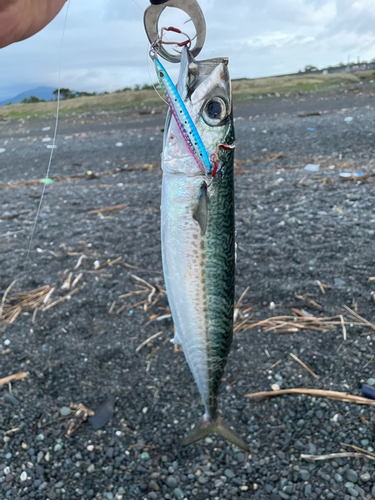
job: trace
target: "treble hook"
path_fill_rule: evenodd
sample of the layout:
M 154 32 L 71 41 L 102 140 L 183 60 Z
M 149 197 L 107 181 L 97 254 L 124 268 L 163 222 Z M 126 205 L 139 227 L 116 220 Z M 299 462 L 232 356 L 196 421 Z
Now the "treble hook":
M 167 42 L 163 42 L 161 37 L 159 37 L 159 27 L 158 25 L 160 16 L 166 7 L 173 7 L 184 11 L 190 18 L 194 25 L 196 32 L 195 40 L 195 44 L 193 48 L 189 50 L 194 58 L 199 54 L 202 49 L 205 40 L 206 32 L 206 26 L 204 16 L 197 0 L 150 0 L 151 5 L 146 10 L 144 16 L 144 26 L 153 51 L 157 51 L 158 54 L 169 62 L 180 62 L 181 58 L 181 54 L 177 55 L 169 53 L 162 45 L 177 45 L 181 46 L 179 43 Z M 188 37 L 188 41 L 181 42 L 183 45 L 187 45 L 193 41 Z M 174 28 L 164 28 L 164 30 L 176 31 L 185 34 Z

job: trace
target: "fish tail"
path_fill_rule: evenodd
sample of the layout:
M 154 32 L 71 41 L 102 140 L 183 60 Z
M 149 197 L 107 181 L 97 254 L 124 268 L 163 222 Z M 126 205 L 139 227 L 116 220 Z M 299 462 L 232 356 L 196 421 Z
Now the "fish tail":
M 225 438 L 229 442 L 246 451 L 249 452 L 249 446 L 229 428 L 229 426 L 225 424 L 221 417 L 219 416 L 214 419 L 212 419 L 204 415 L 194 427 L 185 439 L 183 443 L 184 447 L 197 442 L 211 433 L 215 433 Z

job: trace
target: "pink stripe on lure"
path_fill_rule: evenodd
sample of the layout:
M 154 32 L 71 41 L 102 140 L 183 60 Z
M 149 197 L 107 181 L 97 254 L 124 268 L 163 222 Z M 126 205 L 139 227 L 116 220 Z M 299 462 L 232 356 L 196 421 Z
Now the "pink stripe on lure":
M 167 98 L 168 104 L 186 143 L 200 170 L 204 172 L 207 176 L 211 171 L 210 159 L 207 153 L 198 131 L 194 123 L 191 118 L 189 113 L 176 88 L 164 67 L 157 58 L 154 58 L 155 67 L 159 82 L 165 93 Z

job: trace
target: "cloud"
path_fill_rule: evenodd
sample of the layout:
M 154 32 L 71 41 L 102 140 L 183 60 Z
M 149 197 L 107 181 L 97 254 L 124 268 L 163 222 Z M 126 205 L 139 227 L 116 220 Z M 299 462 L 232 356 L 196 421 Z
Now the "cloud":
M 375 2 L 371 0 L 261 0 L 237 0 L 230 2 L 226 0 L 199 0 L 207 22 L 207 34 L 205 46 L 201 54 L 202 58 L 229 56 L 232 77 L 256 77 L 298 71 L 308 63 L 321 67 L 347 60 L 349 53 L 354 60 L 358 57 L 370 59 L 375 57 Z M 72 89 L 94 91 L 113 90 L 138 83 L 149 83 L 155 81 L 154 70 L 148 59 L 148 45 L 143 26 L 143 12 L 149 4 L 148 0 L 92 0 L 88 2 L 71 2 L 64 37 L 61 64 L 61 85 Z M 59 76 L 59 55 L 65 15 L 64 11 L 40 33 L 29 39 L 0 50 L 0 63 L 2 70 L 0 100 L 38 85 L 46 85 L 57 87 Z M 180 22 L 180 18 L 172 15 L 175 9 L 168 9 L 171 13 L 165 15 L 165 22 Z M 176 76 L 178 69 L 177 65 L 169 65 L 172 77 Z M 192 30 L 191 22 L 183 28 Z

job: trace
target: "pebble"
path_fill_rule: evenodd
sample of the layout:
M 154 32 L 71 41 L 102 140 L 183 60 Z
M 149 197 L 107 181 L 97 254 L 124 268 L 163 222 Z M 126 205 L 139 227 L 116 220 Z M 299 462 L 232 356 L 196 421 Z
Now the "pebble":
M 184 495 L 183 491 L 179 488 L 175 488 L 174 491 L 175 497 L 176 495 L 177 500 L 183 500 L 184 496 Z
M 225 476 L 230 479 L 234 478 L 235 476 L 234 472 L 230 469 L 226 469 L 224 472 Z
M 58 451 L 62 450 L 63 447 L 62 446 L 60 443 L 57 443 L 54 447 L 54 452 L 58 452 Z
M 371 478 L 371 476 L 369 472 L 367 472 L 363 474 L 360 477 L 361 481 L 364 482 L 368 482 Z
M 27 473 L 24 471 L 23 471 L 20 476 L 20 480 L 23 482 L 27 480 Z
M 9 393 L 5 393 L 3 397 L 4 401 L 9 404 L 16 407 L 17 405 L 18 407 L 20 403 L 19 402 L 13 395 Z
M 169 487 L 173 489 L 177 487 L 178 483 L 177 479 L 173 476 L 168 476 L 166 482 L 166 483 Z
M 309 480 L 310 476 L 310 472 L 308 470 L 302 469 L 300 471 L 300 475 L 302 480 L 305 481 Z
M 358 473 L 355 471 L 351 469 L 348 469 L 346 476 L 349 481 L 355 483 L 358 481 Z
M 305 486 L 304 493 L 306 497 L 311 496 L 312 492 L 312 488 L 311 484 L 308 484 Z
M 334 285 L 340 287 L 345 286 L 345 281 L 340 278 L 334 278 Z
M 150 460 L 150 457 L 149 453 L 145 452 L 142 452 L 140 456 L 141 460 L 148 461 L 146 460 Z
M 63 416 L 69 416 L 71 413 L 71 409 L 69 407 L 65 406 L 61 407 L 60 411 L 60 415 Z
M 347 488 L 348 491 L 352 497 L 357 498 L 359 495 L 359 493 L 353 488 Z
M 369 378 L 366 383 L 371 386 L 375 386 L 375 379 L 373 378 Z
M 94 464 L 90 464 L 87 468 L 87 472 L 90 473 L 94 472 L 95 468 L 95 465 Z
M 150 480 L 149 483 L 149 488 L 153 490 L 154 491 L 159 491 L 159 486 L 156 481 L 152 480 Z

